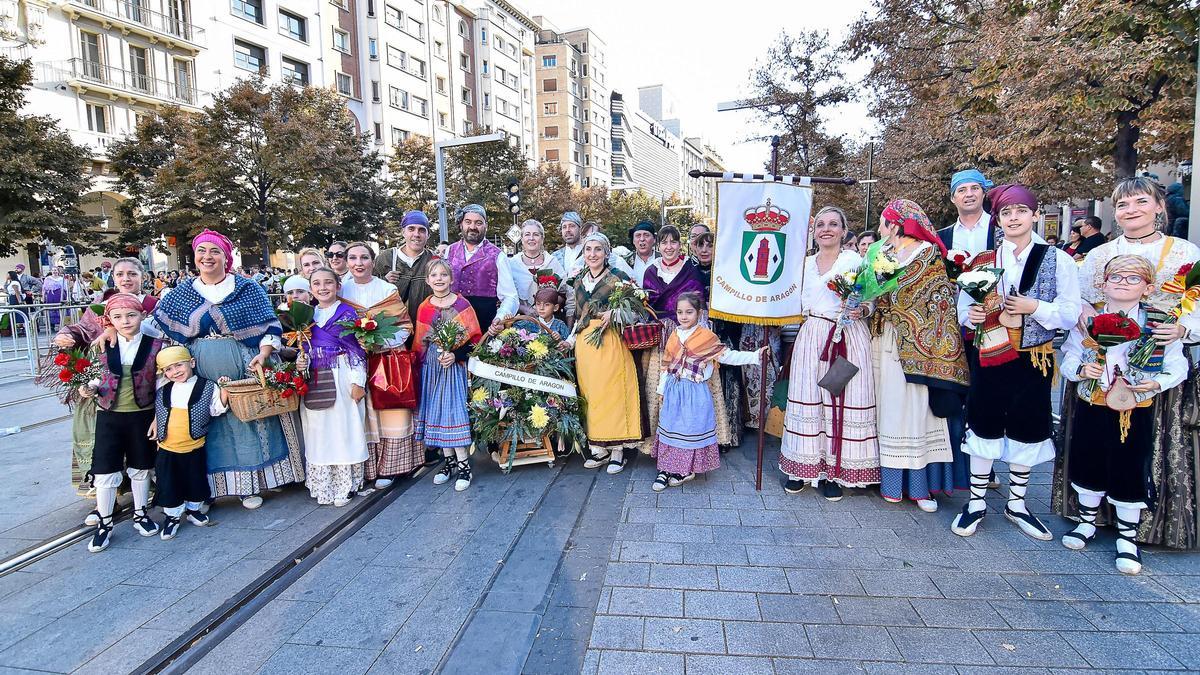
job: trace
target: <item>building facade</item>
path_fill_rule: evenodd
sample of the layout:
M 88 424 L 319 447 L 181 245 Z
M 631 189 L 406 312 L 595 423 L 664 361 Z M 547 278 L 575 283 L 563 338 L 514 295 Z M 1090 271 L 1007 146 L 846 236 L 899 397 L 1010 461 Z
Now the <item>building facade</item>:
M 641 190 L 654 196 L 669 197 L 680 193 L 680 164 L 681 140 L 673 134 L 659 121 L 648 115 L 626 99 L 622 93 L 614 91 L 610 98 L 612 165 L 612 190 Z
M 535 60 L 537 99 L 537 132 L 540 145 L 539 162 L 560 166 L 577 187 L 606 187 L 612 184 L 609 94 L 607 83 L 607 45 L 589 28 L 560 32 L 544 17 L 533 17 L 542 29 L 538 33 Z

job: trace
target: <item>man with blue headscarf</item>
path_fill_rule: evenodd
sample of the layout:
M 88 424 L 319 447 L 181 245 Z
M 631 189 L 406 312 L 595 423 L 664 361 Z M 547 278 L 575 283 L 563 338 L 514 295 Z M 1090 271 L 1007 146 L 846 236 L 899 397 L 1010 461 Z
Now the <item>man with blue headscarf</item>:
M 401 223 L 403 239 L 400 246 L 382 249 L 377 256 L 375 263 L 375 275 L 396 286 L 397 291 L 411 314 L 415 312 L 422 302 L 432 294 L 425 280 L 427 263 L 435 256 L 427 247 L 430 230 L 430 223 L 427 215 L 418 210 L 404 212 Z
M 987 190 L 994 185 L 977 169 L 971 168 L 953 173 L 950 184 L 950 192 L 951 200 L 958 212 L 958 220 L 952 225 L 938 230 L 937 234 L 947 249 L 958 249 L 966 252 L 972 257 L 985 250 L 994 249 L 996 241 L 996 228 L 992 227 L 990 214 L 984 210 L 984 197 Z

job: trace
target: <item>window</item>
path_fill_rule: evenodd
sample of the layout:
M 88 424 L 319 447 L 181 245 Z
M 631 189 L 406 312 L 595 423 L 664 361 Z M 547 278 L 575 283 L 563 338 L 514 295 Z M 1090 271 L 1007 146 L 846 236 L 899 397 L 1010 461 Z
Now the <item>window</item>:
M 234 15 L 257 23 L 261 25 L 264 24 L 263 4 L 263 0 L 231 0 L 231 10 Z
M 448 129 L 449 127 L 447 114 L 444 112 L 439 112 L 438 117 L 439 127 Z
M 97 79 L 102 77 L 102 64 L 103 63 L 100 38 L 97 34 L 81 31 L 80 36 L 81 50 L 81 54 L 86 77 Z
M 413 57 L 410 61 L 409 71 L 423 79 L 426 79 L 426 61 L 419 59 Z
M 438 93 L 445 94 L 446 92 L 446 79 L 441 76 L 436 76 L 436 90 Z
M 399 145 L 406 141 L 410 137 L 410 132 L 395 127 L 391 127 L 392 145 Z
M 503 51 L 505 47 L 505 42 L 503 38 L 498 35 L 495 39 L 495 45 L 499 50 Z
M 422 98 L 413 96 L 411 100 L 412 102 L 413 111 L 417 114 L 423 117 L 428 117 L 428 101 Z
M 410 106 L 409 101 L 409 94 L 405 91 L 393 86 L 389 87 L 389 104 L 393 107 L 405 110 L 408 110 Z
M 346 73 L 335 73 L 336 88 L 339 94 L 349 97 L 353 97 L 353 82 L 351 76 Z
M 387 49 L 387 61 L 388 65 L 404 70 L 408 68 L 408 58 L 407 53 L 395 47 L 389 45 Z
M 481 27 L 481 42 L 482 46 L 487 44 L 487 27 Z
M 424 24 L 411 16 L 408 16 L 406 22 L 405 31 L 411 35 L 424 41 Z
M 557 139 L 559 134 L 558 126 L 545 126 L 544 129 L 543 137 L 547 139 Z
M 371 84 L 372 98 L 373 102 L 381 102 L 381 95 L 380 82 L 377 80 L 373 80 Z
M 498 65 L 495 69 L 495 76 L 497 80 L 505 84 L 507 80 L 507 71 L 503 68 Z
M 575 119 L 579 119 L 579 110 L 577 105 L 572 105 L 571 113 L 571 117 Z
M 445 47 L 443 42 L 439 41 L 435 41 L 434 48 L 434 54 L 439 58 L 445 59 Z
M 330 4 L 337 6 L 340 10 L 348 10 L 348 5 L 347 0 L 330 0 Z
M 624 178 L 624 169 L 622 165 L 617 165 L 613 167 L 613 178 Z
M 461 103 L 468 106 L 472 106 L 472 99 L 471 90 L 463 86 L 460 93 L 460 97 Z
M 485 75 L 489 74 L 489 61 L 485 59 L 482 62 L 482 73 Z
M 467 25 L 465 21 L 460 20 L 458 26 L 458 32 L 460 36 L 465 37 L 468 35 Z
M 386 5 L 384 15 L 385 23 L 397 29 L 401 29 L 402 25 L 403 17 L 402 13 L 397 9 L 390 5 Z
M 374 139 L 376 143 L 382 143 L 382 124 L 377 121 L 374 125 Z
M 98 133 L 108 133 L 107 116 L 107 106 L 97 104 L 87 103 L 86 108 L 87 121 L 89 130 Z
M 559 151 L 556 149 L 546 149 L 545 152 L 545 162 L 559 162 Z
M 557 67 L 557 55 L 547 55 L 542 57 L 542 67 Z
M 378 60 L 378 40 L 375 38 L 369 38 L 369 58 L 372 60 Z
M 466 72 L 471 72 L 470 61 L 468 55 L 464 53 L 460 53 L 460 57 L 459 61 L 461 69 Z
M 557 91 L 557 79 L 544 79 L 543 82 L 543 92 L 553 92 Z
M 291 37 L 302 42 L 307 42 L 307 20 L 303 17 L 297 15 L 280 9 L 279 14 L 279 29 L 280 33 Z
M 490 94 L 485 92 L 483 96 L 483 106 L 485 110 L 491 110 L 491 98 Z
M 571 59 L 570 64 L 569 71 L 573 76 L 577 74 L 577 63 L 575 59 Z
M 350 43 L 350 36 L 348 32 L 334 27 L 333 32 L 333 45 L 334 49 L 347 54 L 351 54 Z
M 375 0 L 368 0 L 367 5 L 367 17 L 374 17 L 376 13 L 375 8 Z
M 240 40 L 234 40 L 234 52 L 235 66 L 241 69 L 254 72 L 259 72 L 266 69 L 266 51 L 264 48 L 244 42 Z
M 550 102 L 548 103 L 544 103 L 543 109 L 545 115 L 555 115 L 558 113 L 557 102 Z
M 613 139 L 611 145 L 613 152 L 621 152 L 623 148 L 622 141 L 619 139 Z
M 143 91 L 150 91 L 150 81 L 147 49 L 139 46 L 129 45 L 129 53 L 130 83 L 134 88 Z
M 286 57 L 282 57 L 282 67 L 283 81 L 302 86 L 306 86 L 310 83 L 309 72 L 309 64 Z
M 438 5 L 433 5 L 433 20 L 440 24 L 444 24 L 444 18 L 443 11 L 442 7 Z
M 190 103 L 195 103 L 194 81 L 192 66 L 192 62 L 181 59 L 173 59 L 175 78 L 175 98 Z

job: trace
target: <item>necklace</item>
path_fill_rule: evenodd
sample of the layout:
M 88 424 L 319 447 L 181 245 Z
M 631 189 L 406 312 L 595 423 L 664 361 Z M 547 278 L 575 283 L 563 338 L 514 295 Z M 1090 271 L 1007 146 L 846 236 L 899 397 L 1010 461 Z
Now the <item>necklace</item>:
M 534 257 L 527 256 L 523 251 L 521 254 L 521 258 L 528 264 L 534 264 L 534 262 L 540 260 L 544 260 L 545 252 L 543 252 Z
M 1135 242 L 1140 242 L 1156 235 L 1160 235 L 1163 234 L 1156 229 L 1148 234 L 1138 237 L 1133 237 L 1126 234 L 1125 237 L 1128 241 Z
M 440 295 L 436 293 L 433 294 L 433 297 L 439 299 L 443 299 L 452 295 L 454 293 L 450 292 Z
M 594 280 L 592 281 L 598 280 L 602 277 L 604 273 L 603 267 L 599 275 L 594 274 L 589 267 L 587 274 L 588 278 Z

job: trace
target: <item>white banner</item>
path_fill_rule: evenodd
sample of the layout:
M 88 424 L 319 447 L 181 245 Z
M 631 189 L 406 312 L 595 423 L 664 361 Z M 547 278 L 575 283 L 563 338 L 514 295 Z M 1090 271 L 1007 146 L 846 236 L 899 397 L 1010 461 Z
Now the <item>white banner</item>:
M 474 357 L 470 357 L 468 364 L 468 371 L 474 375 L 506 384 L 512 385 L 567 397 L 577 397 L 577 392 L 575 385 L 567 381 L 555 378 L 551 378 L 512 369 L 496 366 L 481 361 Z
M 742 182 L 726 181 L 718 184 L 718 208 L 710 316 L 739 322 L 775 325 L 798 322 L 801 318 L 801 288 L 804 261 L 808 244 L 812 192 L 810 187 L 776 182 Z

